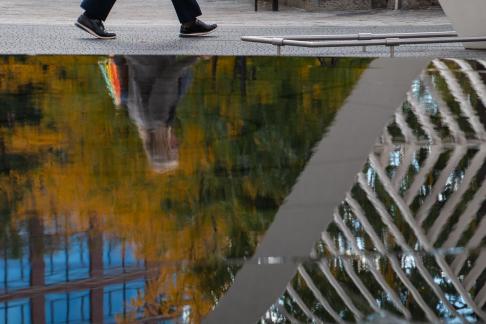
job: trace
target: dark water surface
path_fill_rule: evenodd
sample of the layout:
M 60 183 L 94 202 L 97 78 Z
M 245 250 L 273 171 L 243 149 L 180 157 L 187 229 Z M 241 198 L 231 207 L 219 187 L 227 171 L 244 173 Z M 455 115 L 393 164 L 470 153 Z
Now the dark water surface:
M 0 56 L 0 323 L 131 323 L 142 318 L 157 323 L 199 322 L 212 310 L 231 285 L 237 273 L 251 257 L 311 156 L 371 61 L 367 59 L 212 57 L 139 57 Z M 265 314 L 261 322 L 438 322 L 486 322 L 486 61 L 436 60 L 412 83 L 408 97 L 380 137 L 353 186 L 336 209 L 334 220 L 309 254 L 289 259 L 277 256 L 260 260 L 262 265 L 289 262 L 301 264 L 285 292 Z

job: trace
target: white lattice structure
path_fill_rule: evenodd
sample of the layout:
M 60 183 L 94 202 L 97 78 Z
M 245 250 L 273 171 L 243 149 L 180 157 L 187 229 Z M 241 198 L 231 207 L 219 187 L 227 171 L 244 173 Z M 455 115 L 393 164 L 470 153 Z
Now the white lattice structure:
M 298 274 L 288 286 L 285 294 L 275 308 L 280 320 L 322 322 L 326 321 L 337 322 L 358 321 L 385 310 L 396 320 L 423 320 L 436 323 L 445 319 L 460 322 L 486 322 L 486 249 L 484 243 L 486 235 L 486 74 L 486 62 L 480 60 L 469 62 L 462 60 L 434 60 L 430 66 L 413 85 L 403 106 L 399 109 L 377 145 L 362 173 L 358 175 L 356 183 L 334 215 L 334 222 L 324 233 L 313 255 L 319 260 L 299 267 Z

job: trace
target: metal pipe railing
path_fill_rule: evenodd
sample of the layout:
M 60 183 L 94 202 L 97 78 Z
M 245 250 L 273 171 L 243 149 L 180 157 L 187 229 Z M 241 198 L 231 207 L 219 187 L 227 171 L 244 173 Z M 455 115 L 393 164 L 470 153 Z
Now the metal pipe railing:
M 409 33 L 363 33 L 351 34 L 329 35 L 297 35 L 275 36 L 243 36 L 242 38 L 248 39 L 259 38 L 282 38 L 288 40 L 336 40 L 334 41 L 343 40 L 370 40 L 375 39 L 398 38 L 417 38 L 440 37 L 454 37 L 458 36 L 457 31 L 447 31 L 445 32 L 431 32 Z
M 444 32 L 432 33 L 412 33 L 394 34 L 364 34 L 345 35 L 321 35 L 285 36 L 274 37 L 276 36 L 241 36 L 242 41 L 270 44 L 277 46 L 277 55 L 281 55 L 281 46 L 290 46 L 314 48 L 321 47 L 353 47 L 362 46 L 364 52 L 368 46 L 386 46 L 390 48 L 390 56 L 394 57 L 395 51 L 395 47 L 402 45 L 437 44 L 452 43 L 481 42 L 486 41 L 486 36 L 474 37 L 461 37 L 451 36 L 454 32 Z M 367 39 L 359 38 L 364 36 L 367 35 Z M 402 37 L 390 37 L 388 36 L 401 36 Z M 385 35 L 389 37 L 384 38 Z M 432 34 L 435 36 L 431 37 Z

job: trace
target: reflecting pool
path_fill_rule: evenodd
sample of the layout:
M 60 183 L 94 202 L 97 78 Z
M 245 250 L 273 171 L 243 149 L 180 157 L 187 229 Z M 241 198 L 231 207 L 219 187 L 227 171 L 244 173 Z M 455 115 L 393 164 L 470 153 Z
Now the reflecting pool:
M 338 109 L 369 62 L 365 60 L 239 58 L 149 57 L 3 57 L 1 66 L 0 123 L 1 284 L 2 288 L 0 317 L 10 323 L 35 321 L 52 323 L 88 321 L 101 322 L 130 321 L 136 318 L 164 318 L 198 322 L 214 305 L 230 284 L 239 265 L 226 262 L 250 256 L 312 152 L 312 147 L 323 135 Z
M 215 307 L 234 282 L 239 270 L 247 265 L 312 156 L 372 60 L 367 59 L 235 57 L 115 56 L 6 56 L 0 58 L 0 323 L 131 323 L 140 319 L 156 323 L 201 322 Z M 434 60 L 411 85 L 406 101 L 400 106 L 374 146 L 349 192 L 342 192 L 343 201 L 335 210 L 333 223 L 322 230 L 322 238 L 308 254 L 289 259 L 273 256 L 261 261 L 262 267 L 272 263 L 294 263 L 298 271 L 260 321 L 264 323 L 381 321 L 387 322 L 486 322 L 486 61 Z

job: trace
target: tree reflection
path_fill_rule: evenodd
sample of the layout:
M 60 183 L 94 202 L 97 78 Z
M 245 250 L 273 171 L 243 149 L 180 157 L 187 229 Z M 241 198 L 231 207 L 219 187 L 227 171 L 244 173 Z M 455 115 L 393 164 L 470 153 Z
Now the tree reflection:
M 343 102 L 369 61 L 341 59 L 331 67 L 321 65 L 317 59 L 290 58 L 233 58 L 129 57 L 110 58 L 82 57 L 8 57 L 0 68 L 7 81 L 0 83 L 0 93 L 13 99 L 11 107 L 22 109 L 27 99 L 38 107 L 34 121 L 27 123 L 0 121 L 0 164 L 10 166 L 0 173 L 0 200 L 3 265 L 11 265 L 9 275 L 24 268 L 27 279 L 14 288 L 12 279 L 3 280 L 5 300 L 13 301 L 37 291 L 45 300 L 37 300 L 36 305 L 48 302 L 54 292 L 89 290 L 90 307 L 86 317 L 107 319 L 110 315 L 103 303 L 113 299 L 118 286 L 130 305 L 118 311 L 118 319 L 128 321 L 142 317 L 177 317 L 198 322 L 214 305 L 230 284 L 238 266 L 228 264 L 227 259 L 241 259 L 250 256 L 312 153 L 312 148 L 323 135 Z M 28 274 L 34 266 L 48 268 L 35 284 L 35 290 Z M 46 307 L 46 316 L 76 316 L 72 313 Z M 34 236 L 44 244 L 36 244 L 35 254 L 29 248 Z M 32 92 L 22 95 L 21 88 L 29 84 Z M 31 167 L 22 167 L 22 160 L 30 161 Z M 99 60 L 106 79 L 100 77 Z M 32 224 L 38 225 L 34 234 Z

